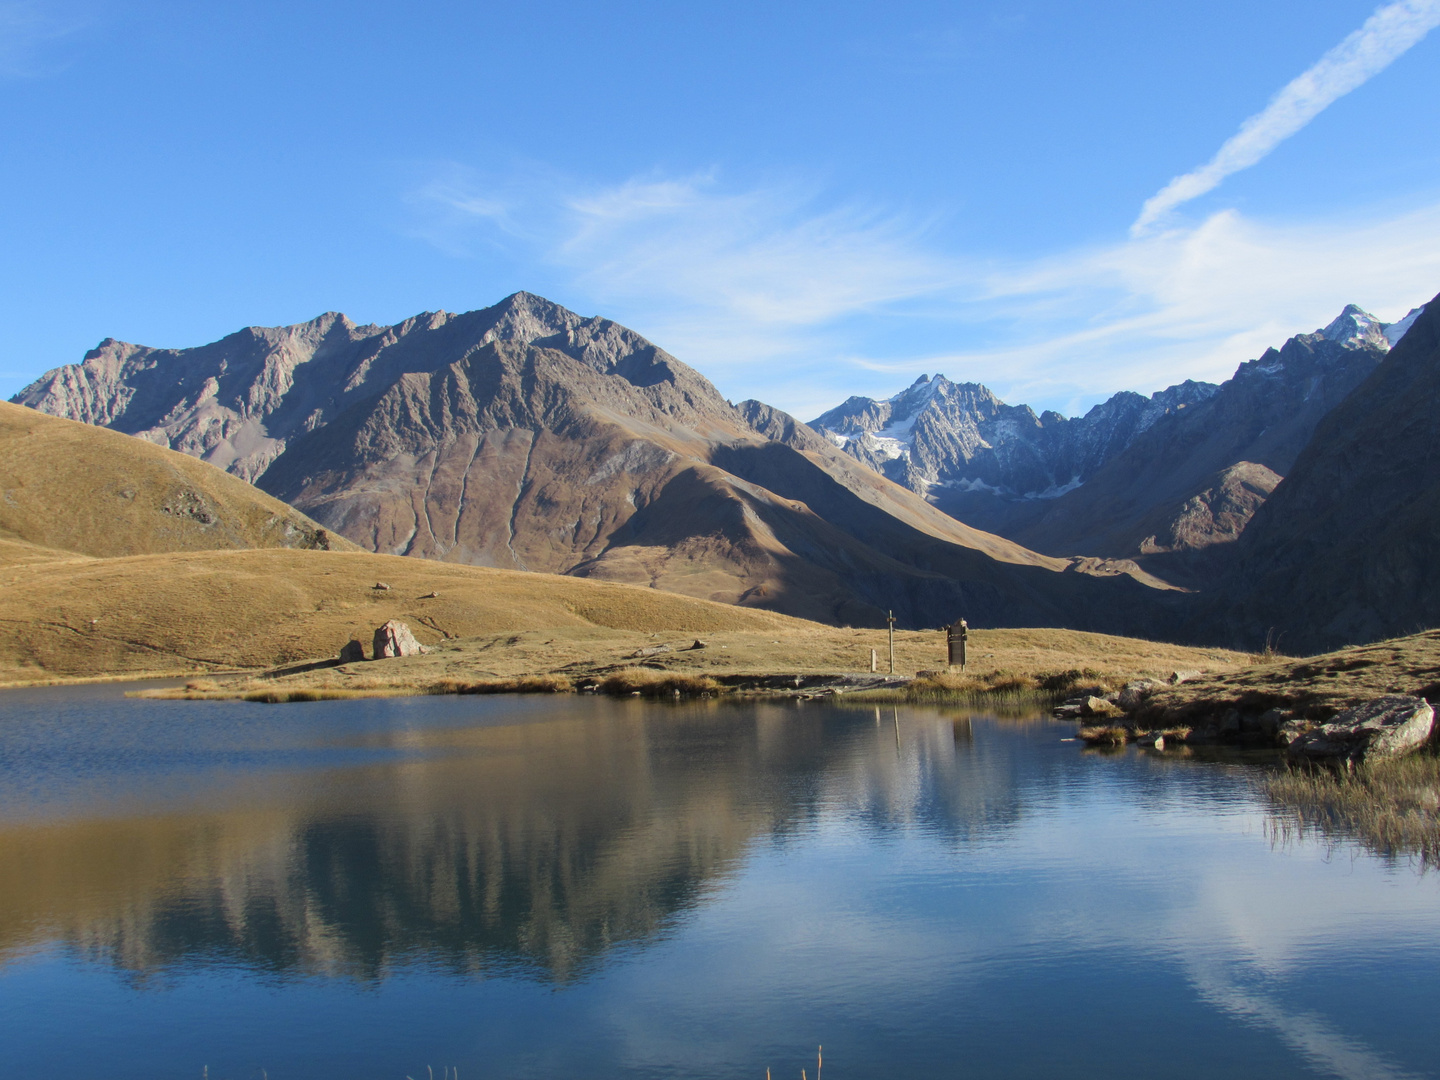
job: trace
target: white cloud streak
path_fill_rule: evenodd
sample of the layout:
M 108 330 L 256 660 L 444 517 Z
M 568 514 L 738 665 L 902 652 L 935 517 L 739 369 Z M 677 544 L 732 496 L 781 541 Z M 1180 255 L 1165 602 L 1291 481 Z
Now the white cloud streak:
M 45 48 L 51 43 L 74 34 L 88 25 L 88 19 L 76 11 L 62 9 L 53 3 L 41 3 L 36 0 L 0 0 L 0 78 L 29 78 L 51 74 L 56 67 L 42 59 Z
M 1362 26 L 1325 54 L 1316 64 L 1281 89 L 1261 112 L 1249 117 L 1208 163 L 1174 179 L 1146 202 L 1131 229 L 1132 236 L 1141 236 L 1152 229 L 1173 209 L 1216 188 L 1226 177 L 1256 164 L 1287 138 L 1299 131 L 1334 101 L 1364 84 L 1412 47 L 1440 23 L 1440 0 L 1399 0 L 1379 8 Z
M 855 207 L 823 208 L 798 184 L 728 191 L 712 176 L 634 179 L 608 188 L 575 189 L 557 181 L 487 192 L 452 170 L 415 199 L 435 207 L 435 220 L 419 232 L 447 250 L 468 248 L 470 234 L 520 250 L 524 262 L 607 316 L 631 326 L 714 379 L 730 397 L 758 397 L 808 420 L 851 394 L 889 395 L 922 372 L 985 383 L 1007 400 L 1074 412 L 1120 389 L 1148 391 L 1191 377 L 1219 381 L 1268 347 L 1325 324 L 1352 301 L 1391 321 L 1440 290 L 1440 202 L 1403 213 L 1310 223 L 1267 224 L 1224 210 L 1195 226 L 1022 262 L 985 262 L 942 255 L 928 247 L 926 226 Z

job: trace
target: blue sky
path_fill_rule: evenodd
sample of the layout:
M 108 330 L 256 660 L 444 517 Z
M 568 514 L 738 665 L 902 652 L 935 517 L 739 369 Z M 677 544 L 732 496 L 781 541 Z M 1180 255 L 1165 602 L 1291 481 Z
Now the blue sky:
M 1008 400 L 1076 412 L 1118 389 L 1153 390 L 1186 377 L 1220 379 L 1268 345 L 1321 325 L 1352 300 L 1390 321 L 1440 291 L 1440 39 L 1440 0 L 1218 0 L 1194 6 L 1128 2 L 561 3 L 179 3 L 162 0 L 0 0 L 0 306 L 0 395 L 110 337 L 162 346 L 200 345 L 243 326 L 300 322 L 328 309 L 385 324 L 426 309 L 471 310 L 522 288 L 631 326 L 705 373 L 731 398 L 758 397 L 808 418 L 853 393 L 886 395 L 930 371 L 987 383 Z

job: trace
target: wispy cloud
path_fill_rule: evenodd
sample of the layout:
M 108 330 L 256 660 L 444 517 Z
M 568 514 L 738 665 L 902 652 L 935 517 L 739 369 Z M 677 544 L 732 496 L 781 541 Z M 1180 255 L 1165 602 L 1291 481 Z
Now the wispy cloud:
M 33 0 L 0 0 L 0 78 L 27 78 L 51 74 L 57 67 L 47 56 L 46 47 L 59 40 L 70 36 L 89 25 L 90 19 L 73 5 L 61 5 Z
M 1226 177 L 1256 164 L 1280 143 L 1297 132 L 1334 101 L 1357 88 L 1391 64 L 1440 23 L 1440 0 L 1399 0 L 1379 8 L 1362 26 L 1325 54 L 1316 64 L 1282 88 L 1262 111 L 1246 120 L 1210 161 L 1198 169 L 1172 179 L 1167 186 L 1147 201 L 1130 231 L 1137 237 L 1151 229 L 1171 210 L 1216 188 Z
M 891 393 L 923 371 L 987 383 L 1006 399 L 1073 412 L 1119 389 L 1151 390 L 1188 377 L 1222 380 L 1242 361 L 1329 321 L 1350 301 L 1392 320 L 1440 289 L 1440 204 L 1338 221 L 1273 224 L 1222 211 L 1194 226 L 1021 262 L 965 259 L 934 250 L 928 223 L 852 205 L 827 206 L 815 190 L 795 182 L 733 190 L 714 175 L 635 178 L 606 188 L 569 184 L 556 177 L 488 187 L 463 171 L 445 170 L 441 179 L 416 189 L 417 204 L 435 208 L 422 234 L 446 249 L 471 247 L 477 237 L 505 246 L 605 314 L 633 326 L 713 378 L 732 396 L 756 396 L 808 418 L 853 393 Z

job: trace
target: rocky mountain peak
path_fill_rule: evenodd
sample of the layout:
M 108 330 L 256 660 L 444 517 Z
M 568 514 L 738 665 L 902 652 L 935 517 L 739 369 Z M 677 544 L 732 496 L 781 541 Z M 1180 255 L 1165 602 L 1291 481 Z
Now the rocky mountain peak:
M 942 374 L 921 377 L 896 396 L 882 400 L 854 397 L 811 422 L 837 446 L 901 484 L 925 495 L 938 486 L 965 491 L 982 490 L 1017 498 L 1050 498 L 1074 487 L 1160 417 L 1204 400 L 1216 391 L 1214 385 L 1189 381 L 1146 396 L 1125 391 L 1092 408 L 1084 417 L 1070 419 L 1050 410 L 1039 416 L 1027 405 L 1008 405 L 982 383 L 953 383 Z
M 1378 319 L 1355 304 L 1348 304 L 1332 322 L 1317 332 L 1327 340 L 1352 348 L 1369 345 L 1388 350 L 1390 343 L 1385 334 L 1386 326 Z

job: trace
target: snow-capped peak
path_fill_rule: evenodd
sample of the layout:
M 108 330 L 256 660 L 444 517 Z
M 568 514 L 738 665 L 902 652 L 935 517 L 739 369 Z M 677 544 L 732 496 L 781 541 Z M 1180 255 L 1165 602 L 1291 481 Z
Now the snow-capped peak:
M 1356 305 L 1349 303 L 1338 317 L 1318 332 L 1326 339 L 1348 347 L 1357 347 L 1368 344 L 1388 348 L 1390 343 L 1385 334 L 1385 324 Z

